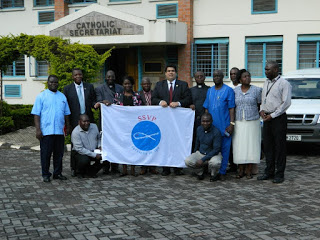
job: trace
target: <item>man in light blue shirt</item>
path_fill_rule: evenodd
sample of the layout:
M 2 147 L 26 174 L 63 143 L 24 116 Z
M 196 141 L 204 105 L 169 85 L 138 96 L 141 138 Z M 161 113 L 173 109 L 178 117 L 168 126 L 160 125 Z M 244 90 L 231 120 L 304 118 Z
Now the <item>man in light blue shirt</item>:
M 64 152 L 64 134 L 63 130 L 66 123 L 67 134 L 70 131 L 68 115 L 70 115 L 70 110 L 65 95 L 58 91 L 58 78 L 54 75 L 49 75 L 47 83 L 48 89 L 40 93 L 37 97 L 31 113 L 34 115 L 34 119 L 36 130 L 36 136 L 40 143 L 40 151 L 42 172 L 43 182 L 50 182 L 51 174 L 49 170 L 50 166 L 50 158 L 53 153 L 53 164 L 54 168 L 53 175 L 53 179 L 67 180 L 67 178 L 62 175 L 62 160 Z

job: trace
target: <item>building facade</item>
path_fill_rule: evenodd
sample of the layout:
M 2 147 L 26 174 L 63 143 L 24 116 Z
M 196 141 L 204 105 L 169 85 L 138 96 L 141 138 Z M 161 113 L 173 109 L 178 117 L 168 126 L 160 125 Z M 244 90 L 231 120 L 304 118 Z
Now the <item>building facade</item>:
M 216 0 L 30 0 L 0 0 L 0 35 L 25 33 L 35 35 L 42 34 L 67 38 L 74 42 L 92 45 L 100 54 L 114 46 L 111 57 L 107 59 L 99 83 L 104 82 L 103 75 L 110 68 L 116 72 L 118 83 L 123 75 L 132 75 L 136 81 L 136 90 L 143 76 L 149 76 L 154 83 L 164 78 L 164 65 L 171 63 L 178 66 L 178 77 L 193 86 L 193 72 L 200 70 L 205 72 L 207 84 L 212 85 L 213 70 L 220 69 L 224 70 L 226 82 L 229 82 L 229 71 L 232 67 L 247 68 L 251 73 L 254 84 L 261 86 L 265 78 L 264 67 L 268 60 L 275 60 L 280 64 L 282 73 L 302 68 L 319 67 L 320 43 L 320 15 L 316 13 L 320 6 L 320 1 L 316 0 L 301 1 L 297 0 L 230 0 L 226 1 Z M 12 104 L 32 104 L 37 94 L 43 90 L 48 68 L 48 63 L 24 56 L 13 64 L 4 75 L 3 82 L 4 100 Z

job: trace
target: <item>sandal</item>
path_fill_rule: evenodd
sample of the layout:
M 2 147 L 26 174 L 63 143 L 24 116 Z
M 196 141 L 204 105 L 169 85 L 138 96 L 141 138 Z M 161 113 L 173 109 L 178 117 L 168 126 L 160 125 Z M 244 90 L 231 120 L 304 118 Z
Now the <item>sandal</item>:
M 248 179 L 252 179 L 253 178 L 252 174 L 247 174 L 246 177 Z
M 243 174 L 239 174 L 235 177 L 238 179 L 240 179 L 244 177 L 244 175 Z

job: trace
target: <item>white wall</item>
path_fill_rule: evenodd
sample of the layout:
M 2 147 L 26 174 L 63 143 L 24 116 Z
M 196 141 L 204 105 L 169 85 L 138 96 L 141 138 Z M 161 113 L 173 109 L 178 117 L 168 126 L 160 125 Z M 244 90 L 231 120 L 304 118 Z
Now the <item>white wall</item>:
M 230 0 L 226 1 L 216 0 L 194 0 L 194 38 L 206 38 L 229 37 L 229 68 L 236 67 L 241 68 L 245 67 L 245 37 L 254 36 L 269 36 L 276 35 L 283 36 L 283 73 L 296 69 L 297 61 L 297 34 L 320 34 L 320 13 L 319 15 L 320 4 L 320 0 L 308 0 L 304 1 L 296 0 L 278 0 L 278 12 L 273 14 L 251 14 L 251 0 Z M 264 81 L 262 80 L 255 79 L 259 81 Z

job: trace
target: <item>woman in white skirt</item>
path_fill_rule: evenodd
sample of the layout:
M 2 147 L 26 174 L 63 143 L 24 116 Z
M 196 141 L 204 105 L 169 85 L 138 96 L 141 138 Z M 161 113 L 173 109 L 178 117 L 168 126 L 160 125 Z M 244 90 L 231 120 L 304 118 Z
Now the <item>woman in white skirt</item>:
M 258 87 L 251 85 L 251 74 L 245 69 L 241 69 L 237 75 L 238 80 L 240 80 L 241 86 L 235 88 L 236 119 L 232 142 L 233 148 L 233 155 L 234 163 L 238 165 L 238 173 L 237 178 L 242 178 L 245 174 L 248 179 L 252 178 L 252 165 L 260 163 L 261 139 L 261 132 L 259 110 L 259 106 L 261 103 L 261 95 L 262 89 Z

